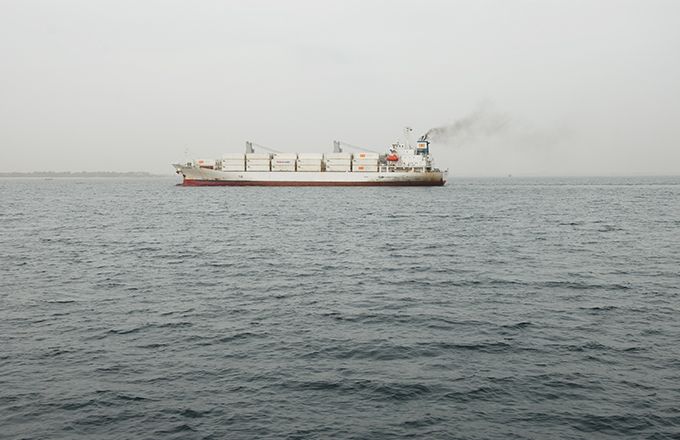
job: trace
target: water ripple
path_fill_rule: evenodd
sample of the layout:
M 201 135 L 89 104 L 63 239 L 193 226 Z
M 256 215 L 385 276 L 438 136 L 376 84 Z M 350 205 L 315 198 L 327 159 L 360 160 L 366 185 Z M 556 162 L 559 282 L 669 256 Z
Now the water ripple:
M 180 188 L 171 180 L 1 180 L 0 292 L 0 437 L 14 439 L 67 438 L 286 439 L 326 438 L 391 439 L 676 438 L 680 424 L 680 310 L 679 306 L 680 220 L 680 181 L 676 178 L 512 179 L 454 180 L 448 187 L 423 189 L 273 188 Z

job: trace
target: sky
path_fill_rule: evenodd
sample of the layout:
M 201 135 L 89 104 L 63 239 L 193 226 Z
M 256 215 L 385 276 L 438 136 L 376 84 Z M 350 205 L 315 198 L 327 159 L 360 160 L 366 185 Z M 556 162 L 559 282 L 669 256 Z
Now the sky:
M 381 151 L 400 137 L 404 126 L 413 127 L 415 135 L 474 116 L 486 121 L 503 120 L 496 130 L 470 128 L 464 135 L 434 140 L 431 149 L 437 165 L 455 176 L 680 175 L 680 0 L 594 0 L 344 1 L 10 0 L 0 0 L 0 171 L 145 171 L 172 175 L 171 163 L 191 158 L 215 158 L 224 153 L 242 152 L 247 140 L 286 152 L 331 152 L 333 139 Z

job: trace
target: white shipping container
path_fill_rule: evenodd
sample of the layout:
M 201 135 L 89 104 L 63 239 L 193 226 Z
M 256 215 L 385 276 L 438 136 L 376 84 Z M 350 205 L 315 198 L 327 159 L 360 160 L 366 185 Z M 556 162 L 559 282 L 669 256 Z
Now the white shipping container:
M 351 162 L 350 160 L 342 160 L 334 159 L 332 160 L 327 160 L 324 162 L 328 165 L 334 165 L 345 166 L 345 165 L 349 166 Z
M 351 153 L 327 153 L 323 156 L 327 161 L 330 160 L 351 160 Z
M 249 160 L 268 160 L 270 159 L 270 155 L 265 153 L 247 153 L 246 155 L 246 159 Z
M 221 170 L 224 171 L 244 171 L 245 169 L 245 164 L 242 163 L 237 165 L 231 164 L 228 165 L 222 164 Z
M 239 154 L 232 153 L 230 154 L 223 154 L 222 158 L 223 162 L 225 160 L 230 161 L 235 160 L 239 160 L 243 161 L 245 156 L 243 153 Z
M 297 163 L 298 166 L 303 165 L 301 166 L 307 165 L 320 166 L 322 162 L 320 159 L 299 159 L 298 158 Z
M 246 165 L 246 169 L 256 169 L 254 168 L 261 169 L 265 168 L 267 169 L 271 169 L 271 168 L 270 164 L 267 163 L 263 164 L 257 163 L 253 164 L 251 163 L 247 163 Z
M 323 156 L 321 153 L 299 153 L 298 156 L 298 160 L 322 160 Z
M 297 154 L 293 153 L 276 153 L 272 156 L 274 160 L 291 160 L 289 159 L 296 160 L 297 158 Z
M 377 164 L 375 165 L 353 165 L 352 170 L 352 171 L 357 172 L 377 172 L 378 168 Z
M 326 171 L 343 171 L 347 172 L 348 171 L 352 171 L 352 169 L 349 164 L 345 165 L 326 165 Z
M 376 160 L 376 162 L 379 158 L 379 154 L 377 153 L 373 153 L 361 152 L 359 153 L 354 153 L 353 155 L 353 159 L 356 160 Z
M 274 172 L 294 172 L 296 171 L 295 167 L 272 167 L 271 171 Z
M 275 158 L 271 160 L 272 165 L 294 165 L 296 162 L 296 160 L 292 159 L 281 159 Z
M 297 170 L 297 171 L 302 172 L 320 172 L 321 170 L 321 165 L 320 163 L 317 165 L 304 165 L 302 166 L 298 165 Z
M 352 166 L 353 168 L 357 166 L 378 166 L 378 161 L 370 161 L 366 160 L 364 161 L 354 161 L 352 162 Z

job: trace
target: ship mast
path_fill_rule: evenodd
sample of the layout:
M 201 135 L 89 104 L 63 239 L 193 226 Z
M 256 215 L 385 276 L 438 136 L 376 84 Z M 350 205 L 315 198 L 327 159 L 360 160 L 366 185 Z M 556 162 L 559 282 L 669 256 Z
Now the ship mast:
M 407 126 L 407 127 L 404 128 L 404 135 L 405 145 L 407 148 L 411 148 L 411 135 L 410 135 L 413 130 L 412 128 Z

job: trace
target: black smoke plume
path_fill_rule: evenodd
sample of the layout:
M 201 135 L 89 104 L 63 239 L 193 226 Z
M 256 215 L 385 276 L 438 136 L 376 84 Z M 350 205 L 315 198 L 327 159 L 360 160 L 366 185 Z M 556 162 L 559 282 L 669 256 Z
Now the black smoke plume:
M 486 108 L 482 108 L 474 112 L 449 124 L 442 126 L 429 129 L 420 139 L 460 146 L 467 142 L 480 137 L 496 135 L 507 130 L 509 123 L 509 118 L 505 115 Z

